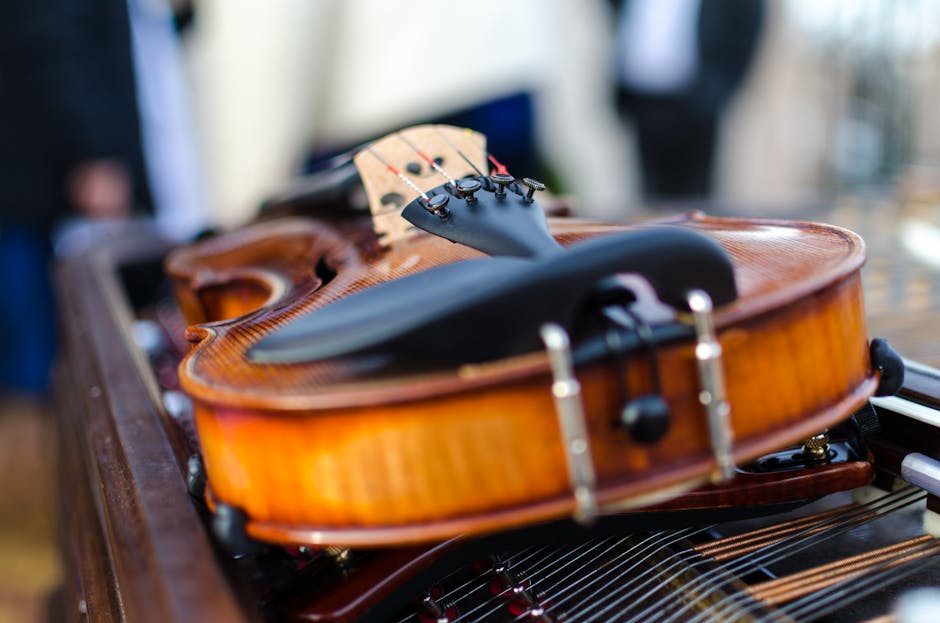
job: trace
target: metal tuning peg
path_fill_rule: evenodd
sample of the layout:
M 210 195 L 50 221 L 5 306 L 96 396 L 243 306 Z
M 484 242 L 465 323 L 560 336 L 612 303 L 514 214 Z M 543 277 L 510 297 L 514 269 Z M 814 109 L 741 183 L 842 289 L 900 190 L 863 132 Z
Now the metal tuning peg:
M 532 202 L 534 193 L 538 191 L 544 191 L 546 188 L 545 184 L 531 178 L 523 178 L 522 183 L 529 189 L 524 198 L 524 202 L 528 203 Z
M 506 173 L 495 173 L 490 176 L 491 181 L 497 186 L 497 190 L 495 192 L 495 196 L 500 199 L 506 197 L 506 187 L 514 182 L 516 180 L 513 176 Z

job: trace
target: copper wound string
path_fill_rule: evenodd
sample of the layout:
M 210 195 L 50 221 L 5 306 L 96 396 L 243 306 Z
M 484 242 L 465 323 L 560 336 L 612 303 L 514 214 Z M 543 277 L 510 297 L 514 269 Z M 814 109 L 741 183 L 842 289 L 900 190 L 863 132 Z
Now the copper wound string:
M 664 586 L 678 581 L 681 576 L 698 566 L 712 561 L 694 552 L 673 562 L 656 572 L 658 578 L 663 578 L 667 573 L 672 573 L 652 587 L 645 593 L 634 599 L 634 603 L 645 602 L 651 598 Z M 758 568 L 765 561 L 761 559 L 753 559 L 744 564 L 737 564 L 733 569 L 723 568 L 716 569 L 719 573 L 706 573 L 685 584 L 682 592 L 697 599 L 704 599 L 702 595 L 692 591 L 699 585 L 705 584 L 707 590 L 714 590 L 717 581 L 735 577 L 734 571 L 743 570 L 747 567 Z M 766 548 L 768 553 L 775 553 L 796 540 L 798 544 L 820 531 L 819 526 L 832 525 L 833 521 L 828 513 L 823 513 L 824 517 L 810 524 L 812 526 L 793 535 L 784 542 L 770 534 L 771 545 Z M 674 598 L 662 598 L 629 620 L 636 621 L 647 621 L 666 614 L 675 601 Z M 635 595 L 637 591 L 631 591 L 625 595 L 620 595 L 599 612 L 584 620 L 588 622 L 594 621 L 619 606 L 627 599 Z M 834 520 L 839 522 L 860 512 L 852 510 Z M 808 548 L 812 543 L 803 546 Z
M 708 590 L 700 591 L 703 585 L 714 585 L 745 574 L 788 557 L 878 517 L 918 501 L 925 496 L 922 491 L 909 487 L 882 497 L 871 503 L 830 518 L 819 524 L 826 529 L 820 531 L 819 526 L 806 528 L 776 543 L 769 545 L 730 564 L 705 572 L 683 587 L 684 593 L 694 595 L 696 599 L 691 601 L 667 617 L 662 610 L 668 605 L 661 599 L 631 619 L 630 622 L 649 621 L 661 621 L 665 623 L 673 623 L 703 600 L 709 598 Z
M 516 614 L 516 620 L 551 620 L 550 613 L 558 612 L 576 616 L 577 621 L 594 621 L 652 583 L 660 591 L 682 574 L 671 573 L 678 565 L 688 570 L 696 566 L 696 559 L 706 561 L 702 556 L 730 559 L 763 547 L 757 554 L 728 567 L 720 574 L 704 574 L 708 589 L 701 580 L 686 583 L 686 589 L 698 586 L 698 590 L 677 590 L 698 602 L 695 612 L 685 608 L 675 612 L 675 592 L 670 604 L 657 609 L 653 617 L 698 621 L 712 620 L 718 612 L 726 614 L 723 618 L 733 620 L 769 605 L 748 594 L 711 593 L 722 600 L 702 614 L 703 600 L 729 570 L 734 573 L 773 562 L 908 503 L 911 496 L 922 497 L 916 489 L 889 495 L 866 506 L 853 505 L 825 511 L 809 516 L 672 552 L 670 545 L 692 533 L 691 528 L 673 533 L 661 532 L 631 537 L 635 541 L 611 559 L 610 550 L 623 547 L 624 539 L 599 550 L 597 541 L 572 548 L 539 548 L 536 555 L 510 557 L 514 564 L 497 567 L 509 571 L 502 579 L 498 596 L 479 595 L 492 584 L 487 582 L 470 591 L 486 601 L 465 612 L 454 610 L 451 621 L 479 621 L 514 606 L 507 614 Z M 848 578 L 844 585 L 834 585 L 813 595 L 824 600 L 830 609 L 850 600 L 853 589 Z M 637 574 L 634 570 L 655 550 L 672 554 L 654 562 L 659 569 Z M 913 550 L 898 551 L 898 558 L 883 558 L 885 566 L 898 567 Z M 631 600 L 634 611 L 657 594 L 655 590 Z M 457 609 L 461 598 L 458 590 L 436 599 L 447 600 Z M 807 601 L 793 601 L 787 609 L 812 608 Z M 786 590 L 761 583 L 753 586 L 763 591 Z M 621 619 L 629 613 L 621 607 L 609 615 Z M 587 614 L 603 606 L 612 596 L 616 599 L 587 618 Z M 520 614 L 520 604 L 527 609 Z M 770 598 L 769 607 L 777 603 Z M 875 574 L 878 567 L 869 566 Z M 794 597 L 807 594 L 805 590 Z
M 782 622 L 787 616 L 797 618 L 802 621 L 812 621 L 837 611 L 846 605 L 852 603 L 881 589 L 887 585 L 896 583 L 937 563 L 940 546 L 934 538 L 933 542 L 920 545 L 914 550 L 898 555 L 891 560 L 883 562 L 874 570 L 861 577 L 852 577 L 818 592 L 810 594 L 780 609 L 780 614 L 773 619 Z

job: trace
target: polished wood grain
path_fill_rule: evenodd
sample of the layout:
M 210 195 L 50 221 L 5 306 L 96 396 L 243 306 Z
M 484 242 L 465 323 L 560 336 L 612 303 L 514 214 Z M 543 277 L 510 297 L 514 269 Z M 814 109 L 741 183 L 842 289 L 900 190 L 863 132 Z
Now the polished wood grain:
M 710 484 L 683 494 L 670 500 L 641 509 L 642 512 L 657 512 L 667 510 L 734 508 L 776 504 L 788 501 L 815 498 L 837 492 L 849 490 L 869 484 L 873 477 L 873 467 L 869 461 L 857 460 L 827 465 L 809 466 L 799 470 L 758 473 L 739 471 L 730 482 L 721 484 Z
M 62 493 L 60 519 L 66 576 L 59 599 L 59 621 L 199 622 L 204 621 L 260 621 L 258 614 L 244 609 L 225 568 L 218 564 L 215 548 L 185 486 L 181 447 L 174 442 L 180 432 L 164 411 L 157 386 L 146 359 L 131 337 L 132 309 L 117 272 L 122 263 L 141 257 L 159 257 L 168 250 L 166 242 L 137 236 L 62 263 L 57 270 L 58 300 L 61 307 L 62 362 L 57 371 L 57 424 L 59 432 L 59 470 Z
M 223 308 L 205 302 L 201 284 L 224 289 L 224 278 L 209 278 L 206 266 L 222 264 L 235 282 L 249 271 L 271 296 L 250 299 L 237 318 L 214 317 L 188 331 L 195 346 L 180 368 L 182 386 L 194 399 L 197 426 L 214 499 L 242 508 L 250 518 L 249 533 L 258 539 L 284 542 L 368 545 L 429 541 L 455 535 L 510 527 L 569 514 L 574 510 L 544 355 L 538 353 L 485 364 L 444 369 L 364 371 L 356 359 L 305 365 L 255 364 L 246 359 L 246 349 L 278 326 L 360 289 L 444 263 L 477 256 L 476 252 L 424 234 L 390 250 L 356 254 L 321 224 L 295 222 L 266 224 L 174 253 L 167 264 L 180 300 L 202 300 L 183 308 Z M 859 269 L 864 259 L 862 240 L 845 230 L 815 224 L 711 218 L 691 214 L 668 225 L 692 228 L 716 239 L 733 257 L 740 299 L 717 312 L 716 321 L 724 353 L 737 461 L 741 463 L 799 440 L 844 419 L 872 393 L 877 380 L 869 364 Z M 601 502 L 616 510 L 649 503 L 703 483 L 714 470 L 691 344 L 680 344 L 657 350 L 663 389 L 673 415 L 671 430 L 657 445 L 640 445 L 612 427 L 620 408 L 613 369 L 600 365 L 579 369 Z M 287 229 L 308 237 L 302 278 L 274 276 L 284 264 L 276 239 Z M 553 234 L 563 244 L 624 229 L 620 226 L 573 221 L 552 222 Z M 651 390 L 645 363 L 638 358 L 627 362 L 630 395 Z M 314 266 L 326 263 L 337 273 L 327 284 L 315 275 Z M 241 249 L 252 261 L 234 267 L 235 248 Z

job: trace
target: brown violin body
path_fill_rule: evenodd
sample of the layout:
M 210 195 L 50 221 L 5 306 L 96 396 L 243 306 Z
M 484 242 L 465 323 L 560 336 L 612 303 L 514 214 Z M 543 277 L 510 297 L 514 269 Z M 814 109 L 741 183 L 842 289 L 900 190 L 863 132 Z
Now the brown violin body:
M 251 347 L 280 326 L 360 290 L 437 266 L 483 255 L 439 237 L 421 233 L 391 247 L 351 243 L 321 222 L 296 219 L 263 223 L 177 251 L 166 263 L 188 323 L 193 349 L 179 368 L 182 386 L 193 399 L 196 422 L 212 499 L 244 511 L 249 535 L 263 541 L 367 546 L 424 542 L 572 515 L 576 509 L 546 354 L 537 352 L 469 365 L 376 366 L 368 357 L 348 357 L 311 363 L 257 363 L 246 355 Z M 738 300 L 716 310 L 714 321 L 722 349 L 735 462 L 739 465 L 803 439 L 846 418 L 874 392 L 878 375 L 871 369 L 859 270 L 865 258 L 862 240 L 847 230 L 813 224 L 689 216 L 656 226 L 691 228 L 719 242 L 733 261 Z M 646 352 L 627 355 L 621 367 L 604 360 L 577 367 L 599 502 L 604 513 L 644 505 L 707 482 L 716 468 L 692 340 L 655 348 L 662 393 L 672 415 L 667 433 L 652 445 L 638 442 L 618 426 L 623 388 L 633 397 L 654 391 Z M 551 234 L 564 246 L 588 238 L 623 231 L 627 227 L 561 219 L 550 222 Z

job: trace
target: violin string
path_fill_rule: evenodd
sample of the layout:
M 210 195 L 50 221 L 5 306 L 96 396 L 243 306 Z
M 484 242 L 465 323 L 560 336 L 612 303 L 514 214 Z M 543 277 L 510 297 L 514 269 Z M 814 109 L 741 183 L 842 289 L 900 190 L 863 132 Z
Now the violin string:
M 427 194 L 420 187 L 391 164 L 375 151 L 373 147 L 370 146 L 365 149 L 385 166 L 386 166 L 387 170 L 396 176 L 421 196 L 425 203 L 429 204 L 430 200 Z
M 600 582 L 600 586 L 595 587 L 590 593 L 583 595 L 579 601 L 569 606 L 566 610 L 584 614 L 594 607 L 601 605 L 604 598 L 615 595 L 608 590 L 614 584 L 623 581 L 625 575 L 657 554 L 666 551 L 679 541 L 711 529 L 711 525 L 696 530 L 688 529 L 667 534 L 664 542 L 654 543 L 643 549 L 651 551 L 641 558 L 633 557 L 611 568 L 606 572 L 582 585 L 575 584 L 565 590 L 551 596 L 551 605 L 546 609 L 546 613 L 556 611 L 580 593 L 572 591 L 582 591 Z M 655 569 L 650 568 L 630 579 L 618 587 L 622 590 L 629 589 L 626 598 L 656 579 L 660 572 Z M 674 558 L 681 558 L 691 553 L 690 548 L 672 552 L 662 560 L 660 564 Z M 567 593 L 571 593 L 567 597 L 559 599 Z M 617 597 L 623 597 L 623 593 L 619 593 Z M 589 575 L 582 582 L 589 580 Z M 623 565 L 629 565 L 625 570 Z
M 680 616 L 696 606 L 710 595 L 709 591 L 693 592 L 702 585 L 714 585 L 774 563 L 847 531 L 857 526 L 916 502 L 923 498 L 924 493 L 914 487 L 908 487 L 878 499 L 869 504 L 859 506 L 857 510 L 848 511 L 845 516 L 839 515 L 821 522 L 822 531 L 817 527 L 808 528 L 741 558 L 730 564 L 717 567 L 700 575 L 683 587 L 682 591 L 695 597 L 673 614 L 664 619 L 661 615 L 656 618 L 635 618 L 630 621 L 663 621 L 663 623 L 674 623 Z M 650 611 L 663 605 L 658 602 L 637 616 L 648 616 Z M 700 617 L 693 617 L 691 621 L 708 620 Z
M 504 604 L 501 598 L 513 592 L 515 586 L 509 586 L 498 593 L 493 595 L 487 600 L 455 618 L 451 623 L 456 623 L 466 619 L 472 614 L 496 601 L 495 607 L 485 613 L 482 618 L 474 619 L 477 621 L 484 620 L 502 608 Z M 578 554 L 579 550 L 589 548 L 587 553 L 611 540 L 606 539 L 601 541 L 590 541 L 580 544 L 566 553 L 561 559 L 574 555 L 574 561 L 582 559 L 585 554 Z M 521 577 L 533 577 L 544 570 L 544 567 L 531 567 L 527 569 L 521 569 L 516 572 Z M 552 564 L 559 561 L 547 560 L 541 558 L 539 563 L 544 562 L 550 570 Z M 555 548 L 551 553 L 551 555 L 563 550 L 563 548 Z
M 867 574 L 860 578 L 856 576 L 848 578 L 837 584 L 794 601 L 772 615 L 776 618 L 767 620 L 788 620 L 786 617 L 809 622 L 836 611 L 884 587 L 898 582 L 937 563 L 940 552 L 940 543 L 935 539 L 918 547 L 915 551 L 899 554 L 892 560 L 880 564 L 875 572 Z
M 439 127 L 433 126 L 438 135 L 478 174 L 485 177 L 485 175 L 473 162 L 466 154 L 447 137 L 445 133 L 441 131 Z
M 416 145 L 409 140 L 403 133 L 395 134 L 414 151 L 431 167 L 440 174 L 447 179 L 454 189 L 457 190 L 457 185 L 455 179 L 434 160 Z

